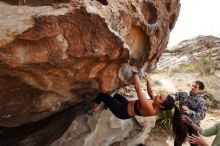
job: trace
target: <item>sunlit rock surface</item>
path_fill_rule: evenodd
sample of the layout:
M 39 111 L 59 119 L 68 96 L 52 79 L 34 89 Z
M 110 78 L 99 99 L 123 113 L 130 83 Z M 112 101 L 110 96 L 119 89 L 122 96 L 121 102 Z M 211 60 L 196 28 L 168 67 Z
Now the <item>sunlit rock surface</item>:
M 19 127 L 25 129 L 25 125 L 42 123 L 36 129 L 45 131 L 46 127 L 43 123 L 51 116 L 63 110 L 68 111 L 68 108 L 73 108 L 74 114 L 73 119 L 83 111 L 83 106 L 88 105 L 98 91 L 111 92 L 132 83 L 123 73 L 125 65 L 130 61 L 134 62 L 135 66 L 140 70 L 148 71 L 153 68 L 164 50 L 168 42 L 170 32 L 174 26 L 178 16 L 180 4 L 178 0 L 163 1 L 157 0 L 134 1 L 130 0 L 123 1 L 103 0 L 68 1 L 50 0 L 46 1 L 22 0 L 24 1 L 17 0 L 5 1 L 0 2 L 0 103 L 0 125 L 3 129 L 2 137 L 6 136 L 15 138 L 15 142 L 24 139 L 23 144 L 28 144 L 28 140 L 25 141 L 25 136 L 16 139 L 15 132 L 10 132 Z M 46 140 L 49 144 L 60 135 L 52 136 L 51 140 Z M 56 129 L 51 130 L 52 135 Z M 35 140 L 32 145 L 37 144 Z

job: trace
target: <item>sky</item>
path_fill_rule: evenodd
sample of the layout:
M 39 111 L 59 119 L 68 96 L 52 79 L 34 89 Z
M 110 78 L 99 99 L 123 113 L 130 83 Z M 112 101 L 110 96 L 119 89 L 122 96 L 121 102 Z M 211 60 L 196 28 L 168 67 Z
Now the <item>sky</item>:
M 189 39 L 199 35 L 211 35 L 215 36 L 220 37 L 220 0 L 180 0 L 181 5 L 180 9 L 180 13 L 177 21 L 176 24 L 171 32 L 169 42 L 167 47 L 171 47 L 186 39 Z

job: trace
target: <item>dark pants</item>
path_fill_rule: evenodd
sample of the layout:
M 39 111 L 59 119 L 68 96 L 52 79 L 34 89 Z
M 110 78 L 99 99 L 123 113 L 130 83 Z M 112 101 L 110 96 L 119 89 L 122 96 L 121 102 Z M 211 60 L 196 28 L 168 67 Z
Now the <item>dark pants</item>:
M 128 111 L 127 109 L 128 105 L 128 101 L 125 97 L 121 96 L 123 95 L 115 94 L 113 97 L 105 93 L 99 93 L 96 98 L 95 101 L 97 104 L 101 104 L 99 103 L 104 102 L 106 106 L 110 109 L 113 114 L 120 119 L 127 119 L 132 118 L 128 115 Z
M 197 136 L 199 136 L 197 131 L 192 128 L 191 126 L 187 126 L 188 132 L 190 136 L 193 134 Z M 195 144 L 194 144 L 190 144 L 190 146 L 199 146 Z
M 193 134 L 198 136 L 198 134 L 196 130 L 195 130 L 190 126 L 186 125 L 187 131 L 188 129 L 188 134 L 191 136 Z M 174 146 L 182 146 L 182 143 L 178 143 L 175 139 L 174 141 Z M 195 144 L 194 144 L 190 144 L 190 146 L 199 146 Z

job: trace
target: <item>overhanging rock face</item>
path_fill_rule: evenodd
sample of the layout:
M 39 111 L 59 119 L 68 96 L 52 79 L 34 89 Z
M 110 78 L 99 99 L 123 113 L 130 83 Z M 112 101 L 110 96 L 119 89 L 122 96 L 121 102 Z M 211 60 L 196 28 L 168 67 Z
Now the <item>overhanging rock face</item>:
M 101 91 L 109 92 L 132 83 L 121 74 L 125 65 L 129 60 L 133 60 L 138 69 L 148 71 L 155 65 L 168 42 L 170 31 L 174 26 L 179 13 L 179 7 L 180 5 L 178 0 L 143 0 L 135 1 L 131 0 L 121 1 L 107 0 L 109 1 L 79 1 L 75 0 L 64 4 L 60 3 L 49 6 L 31 6 L 31 1 L 27 1 L 29 5 L 18 6 L 0 3 L 0 104 L 0 126 L 12 127 L 27 123 L 38 121 L 56 113 L 69 106 L 74 106 L 90 99 L 92 94 Z

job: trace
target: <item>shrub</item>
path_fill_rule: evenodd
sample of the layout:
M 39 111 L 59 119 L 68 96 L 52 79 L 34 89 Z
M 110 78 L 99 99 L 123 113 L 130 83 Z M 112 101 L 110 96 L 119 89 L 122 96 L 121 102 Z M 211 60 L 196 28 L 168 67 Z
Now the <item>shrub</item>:
M 211 56 L 207 56 L 209 57 L 198 58 L 200 59 L 194 59 L 194 67 L 195 71 L 200 73 L 202 75 L 209 75 L 214 74 L 214 73 L 216 70 L 217 65 L 213 60 Z

